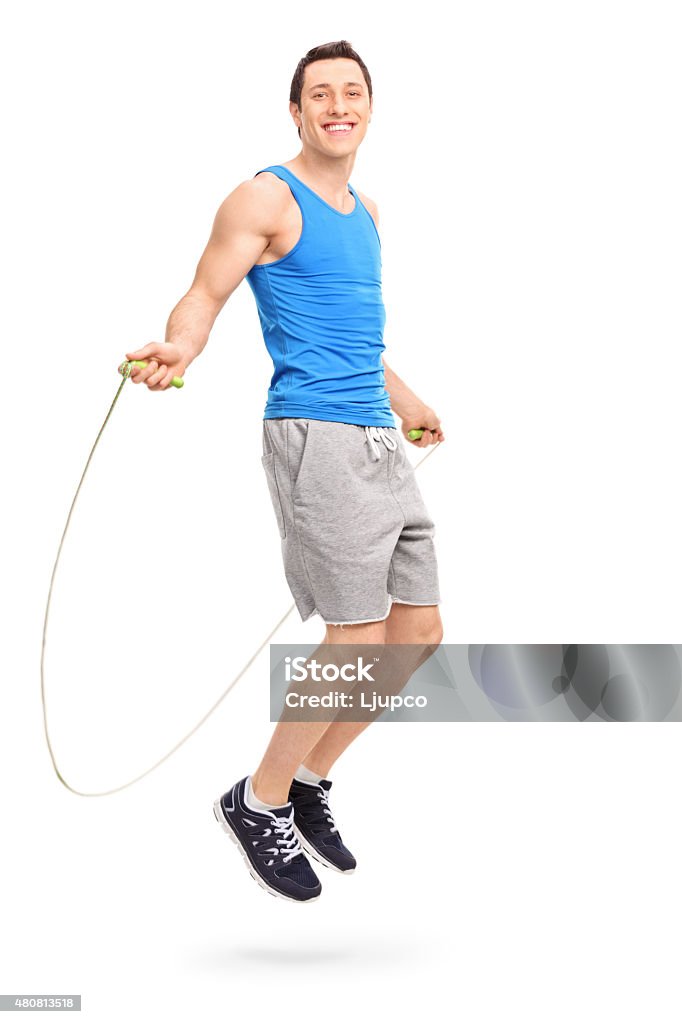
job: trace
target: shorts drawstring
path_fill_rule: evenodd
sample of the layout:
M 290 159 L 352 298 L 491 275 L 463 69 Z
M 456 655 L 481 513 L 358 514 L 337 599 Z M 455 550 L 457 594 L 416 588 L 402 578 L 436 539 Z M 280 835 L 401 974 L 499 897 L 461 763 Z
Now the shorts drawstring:
M 397 441 L 384 427 L 370 426 L 365 426 L 366 439 L 366 443 L 369 443 L 372 454 L 372 458 L 377 462 L 380 458 L 380 449 L 377 443 L 378 439 L 382 439 L 387 449 L 395 451 L 397 448 Z

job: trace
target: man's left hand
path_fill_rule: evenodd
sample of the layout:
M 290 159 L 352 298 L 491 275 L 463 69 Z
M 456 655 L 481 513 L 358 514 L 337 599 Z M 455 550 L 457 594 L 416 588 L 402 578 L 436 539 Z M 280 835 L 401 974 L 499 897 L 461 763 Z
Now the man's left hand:
M 445 441 L 445 436 L 442 430 L 439 418 L 431 408 L 422 406 L 415 410 L 411 410 L 409 415 L 402 420 L 401 426 L 402 432 L 408 442 L 413 446 L 423 448 L 435 443 Z M 421 437 L 416 440 L 411 440 L 407 435 L 411 429 L 420 429 L 424 431 Z

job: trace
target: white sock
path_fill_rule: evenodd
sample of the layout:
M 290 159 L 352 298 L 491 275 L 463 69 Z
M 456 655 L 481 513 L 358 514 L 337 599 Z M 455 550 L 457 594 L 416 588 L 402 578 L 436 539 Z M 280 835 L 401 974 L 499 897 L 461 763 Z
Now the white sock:
M 253 810 L 272 810 L 284 805 L 273 805 L 265 803 L 257 798 L 254 792 L 252 785 L 251 776 L 248 776 L 245 792 L 245 800 L 248 806 Z
M 320 775 L 319 775 L 309 769 L 302 764 L 301 763 L 295 773 L 295 778 L 302 782 L 313 783 L 318 783 L 325 777 Z

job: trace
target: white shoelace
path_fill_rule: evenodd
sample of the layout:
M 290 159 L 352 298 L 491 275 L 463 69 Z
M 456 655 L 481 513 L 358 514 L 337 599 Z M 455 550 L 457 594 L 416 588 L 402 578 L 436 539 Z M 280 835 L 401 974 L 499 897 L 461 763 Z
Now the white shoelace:
M 276 840 L 277 845 L 266 850 L 263 852 L 272 852 L 277 856 L 282 855 L 283 863 L 287 863 L 291 860 L 298 854 L 304 852 L 296 835 L 293 830 L 293 810 L 289 817 L 274 817 L 272 831 L 276 834 L 280 834 L 284 838 Z M 284 852 L 278 847 L 283 846 L 286 848 Z M 269 860 L 268 867 L 272 864 L 274 860 Z
M 375 461 L 380 460 L 380 449 L 377 441 L 382 439 L 387 449 L 395 451 L 397 448 L 397 441 L 395 437 L 388 433 L 386 428 L 374 426 L 365 426 L 366 439 L 370 446 Z
M 335 824 L 331 810 L 328 804 L 328 793 L 323 789 L 319 791 L 319 796 L 322 803 L 324 812 L 327 817 L 331 832 L 333 833 L 339 831 Z

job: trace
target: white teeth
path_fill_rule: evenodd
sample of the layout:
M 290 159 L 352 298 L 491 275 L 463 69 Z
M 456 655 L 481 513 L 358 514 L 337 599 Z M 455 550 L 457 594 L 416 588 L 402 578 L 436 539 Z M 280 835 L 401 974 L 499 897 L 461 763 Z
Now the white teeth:
M 342 132 L 346 133 L 353 129 L 351 124 L 341 124 L 339 125 L 328 125 L 324 126 L 326 132 Z

